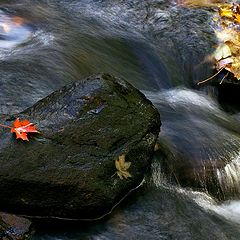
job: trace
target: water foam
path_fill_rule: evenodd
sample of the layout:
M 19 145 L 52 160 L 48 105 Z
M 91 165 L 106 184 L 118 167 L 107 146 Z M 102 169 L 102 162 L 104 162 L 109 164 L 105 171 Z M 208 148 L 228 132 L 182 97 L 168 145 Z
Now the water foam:
M 188 104 L 200 107 L 210 109 L 208 110 L 220 111 L 219 108 L 218 104 L 212 99 L 206 95 L 201 93 L 197 91 L 179 87 L 177 88 L 162 92 L 156 92 L 144 91 L 144 93 L 153 103 L 157 104 L 162 102 L 167 101 L 169 105 L 173 107 L 183 105 L 187 107 L 189 107 L 189 105 Z
M 198 194 L 200 193 L 196 193 L 192 194 L 194 195 L 193 199 L 194 199 L 196 203 L 202 207 L 207 210 L 212 211 L 216 213 L 221 216 L 222 216 L 228 220 L 229 220 L 238 224 L 240 224 L 240 200 L 234 201 L 227 201 L 223 203 L 220 204 L 218 203 L 212 198 L 208 195 L 204 193 Z
M 240 225 L 240 200 L 234 201 L 227 201 L 222 203 L 218 203 L 216 200 L 206 193 L 184 189 L 177 186 L 176 191 L 179 193 L 187 196 L 194 200 L 198 205 L 207 211 L 216 213 L 216 214 L 221 216 L 228 220 Z
M 225 192 L 230 192 L 234 191 L 236 195 L 237 194 L 240 194 L 240 155 L 238 155 L 238 156 L 229 162 L 224 168 L 218 169 L 217 170 L 217 176 L 221 187 L 224 193 Z

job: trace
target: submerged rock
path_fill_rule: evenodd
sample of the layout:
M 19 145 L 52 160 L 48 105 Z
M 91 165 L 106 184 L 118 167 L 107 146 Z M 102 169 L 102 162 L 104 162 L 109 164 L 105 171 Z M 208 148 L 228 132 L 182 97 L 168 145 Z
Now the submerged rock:
M 155 143 L 160 127 L 159 113 L 145 96 L 125 81 L 105 74 L 88 78 L 65 87 L 55 92 L 37 103 L 20 114 L 11 117 L 4 115 L 0 115 L 0 122 L 11 125 L 13 119 L 17 117 L 36 123 L 41 134 L 33 136 L 28 143 L 20 140 L 16 140 L 12 134 L 4 129 L 0 129 L 0 202 L 2 210 L 7 210 L 15 213 L 34 216 L 85 219 L 93 219 L 98 218 L 110 212 L 113 207 L 131 190 L 137 187 L 142 181 L 145 173 L 149 168 Z M 124 154 L 127 162 L 132 162 L 129 171 L 132 177 L 122 180 L 116 175 L 115 159 Z
M 19 240 L 28 239 L 31 233 L 30 229 L 31 225 L 31 222 L 28 220 L 24 218 L 13 215 L 8 214 L 0 212 L 0 239 L 5 240 Z

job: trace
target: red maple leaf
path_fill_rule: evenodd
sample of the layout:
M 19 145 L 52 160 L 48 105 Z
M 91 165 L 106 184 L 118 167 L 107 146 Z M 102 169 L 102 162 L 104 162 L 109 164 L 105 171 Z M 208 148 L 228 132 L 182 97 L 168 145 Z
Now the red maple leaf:
M 12 129 L 11 127 L 11 132 L 16 134 L 16 139 L 20 138 L 20 139 L 29 141 L 27 135 L 29 133 L 39 133 L 36 128 L 34 124 L 29 122 L 30 121 L 26 120 L 20 121 L 18 117 L 14 122 L 13 125 Z

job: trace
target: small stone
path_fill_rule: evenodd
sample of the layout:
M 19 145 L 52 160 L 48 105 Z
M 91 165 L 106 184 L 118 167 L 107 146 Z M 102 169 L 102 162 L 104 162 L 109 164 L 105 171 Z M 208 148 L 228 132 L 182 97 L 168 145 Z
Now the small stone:
M 0 239 L 13 240 L 24 240 L 28 239 L 31 234 L 30 227 L 31 227 L 31 223 L 28 219 L 16 216 L 17 215 L 11 215 L 6 213 L 0 212 Z

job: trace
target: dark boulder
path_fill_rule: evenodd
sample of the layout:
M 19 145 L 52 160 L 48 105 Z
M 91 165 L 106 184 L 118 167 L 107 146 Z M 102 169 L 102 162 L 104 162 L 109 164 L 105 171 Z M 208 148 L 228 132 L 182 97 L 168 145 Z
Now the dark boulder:
M 10 126 L 15 118 L 26 119 L 36 124 L 41 133 L 31 137 L 29 142 L 25 142 L 15 139 L 11 133 L 5 129 L 0 129 L 0 203 L 2 209 L 23 215 L 80 219 L 93 219 L 98 218 L 109 212 L 129 191 L 137 187 L 142 181 L 145 173 L 149 168 L 155 143 L 160 127 L 159 113 L 145 96 L 125 81 L 108 75 L 98 75 L 74 83 L 55 92 L 21 113 L 12 117 L 4 115 L 0 115 L 0 122 Z M 115 160 L 122 154 L 126 154 L 126 161 L 133 163 L 129 169 L 132 178 L 121 180 L 116 174 Z
M 209 85 L 213 86 L 217 91 L 217 95 L 219 103 L 220 103 L 224 110 L 233 113 L 239 113 L 240 111 L 239 95 L 240 91 L 240 85 L 239 80 L 235 80 L 227 79 L 221 84 L 219 84 L 219 80 L 212 83 L 213 84 L 209 83 Z
M 24 218 L 13 215 L 11 215 L 4 213 L 0 212 L 0 239 L 5 240 L 21 240 L 25 239 L 25 240 L 29 238 L 31 234 L 31 222 L 28 220 Z

